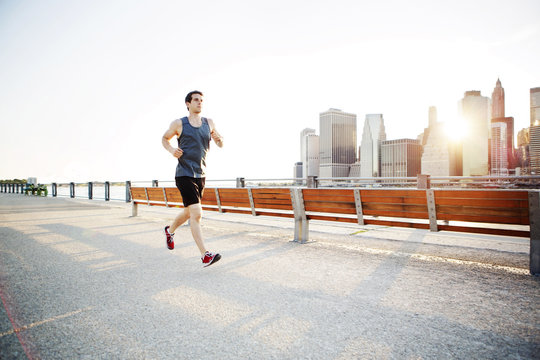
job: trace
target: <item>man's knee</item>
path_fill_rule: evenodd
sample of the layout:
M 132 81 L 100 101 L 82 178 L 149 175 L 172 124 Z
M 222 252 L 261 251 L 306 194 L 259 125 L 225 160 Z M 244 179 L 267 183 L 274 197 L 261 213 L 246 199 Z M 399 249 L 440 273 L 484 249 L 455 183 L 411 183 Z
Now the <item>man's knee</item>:
M 201 220 L 202 216 L 202 208 L 200 203 L 196 204 L 194 204 L 189 206 L 188 208 L 189 210 L 190 220 L 199 221 Z

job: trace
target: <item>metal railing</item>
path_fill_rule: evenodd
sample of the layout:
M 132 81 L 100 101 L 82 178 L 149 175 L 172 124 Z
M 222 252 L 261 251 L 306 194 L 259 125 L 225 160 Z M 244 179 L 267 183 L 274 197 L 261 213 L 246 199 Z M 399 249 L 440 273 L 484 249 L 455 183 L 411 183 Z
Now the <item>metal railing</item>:
M 540 175 L 518 176 L 479 176 L 463 177 L 459 176 L 439 177 L 432 177 L 428 175 L 419 175 L 415 177 L 321 177 L 311 176 L 307 178 L 284 178 L 274 179 L 270 178 L 252 179 L 241 177 L 233 179 L 207 179 L 206 187 L 279 187 L 338 188 L 342 187 L 349 188 L 416 188 L 420 189 L 439 188 L 455 189 L 472 188 L 479 189 L 483 188 L 496 189 L 540 189 Z M 143 180 L 141 181 L 106 181 L 102 182 L 94 181 L 79 183 L 72 182 L 66 183 L 56 183 L 46 184 L 48 191 L 48 196 L 91 199 L 109 201 L 131 201 L 130 187 L 133 185 L 151 187 L 157 187 L 161 185 L 175 187 L 175 181 Z M 17 193 L 24 194 L 29 184 L 0 182 L 0 193 Z

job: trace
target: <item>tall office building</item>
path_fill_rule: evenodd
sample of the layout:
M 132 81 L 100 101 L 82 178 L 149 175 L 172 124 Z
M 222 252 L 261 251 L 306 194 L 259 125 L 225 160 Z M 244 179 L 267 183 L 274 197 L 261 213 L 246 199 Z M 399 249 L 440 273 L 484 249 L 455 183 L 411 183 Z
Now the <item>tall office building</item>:
M 303 177 L 302 172 L 302 162 L 296 162 L 293 169 L 293 177 L 297 179 L 301 179 Z M 296 180 L 297 185 L 302 183 L 302 180 Z
M 530 155 L 529 151 L 530 137 L 530 128 L 528 127 L 519 131 L 517 137 L 517 143 L 516 164 L 520 169 L 520 175 L 525 175 L 530 174 Z
M 540 87 L 535 88 L 530 88 L 530 117 L 529 140 L 529 148 L 530 170 L 530 174 L 536 175 L 540 174 Z
M 300 135 L 301 153 L 301 161 L 303 164 L 302 169 L 302 173 L 301 177 L 305 178 L 309 176 L 319 176 L 319 136 L 316 134 L 314 129 L 307 128 L 302 131 Z
M 540 87 L 536 87 L 538 88 L 531 88 L 530 91 L 530 126 L 540 126 Z
M 495 87 L 492 94 L 492 118 L 501 118 L 505 117 L 505 96 L 504 89 L 501 85 L 500 79 L 498 79 Z
M 327 111 L 320 113 L 319 161 L 319 173 L 320 177 L 345 177 L 349 176 L 350 165 L 356 161 L 356 156 L 357 140 L 356 136 L 357 128 L 357 120 L 355 114 L 347 113 L 337 109 L 330 109 Z
M 434 126 L 437 122 L 437 108 L 434 106 L 430 106 L 428 112 L 428 127 L 424 129 L 424 132 L 418 136 L 418 139 L 423 147 L 426 143 L 427 139 L 429 136 L 429 129 Z
M 426 175 L 437 176 L 462 176 L 462 143 L 450 141 L 445 130 L 444 123 L 438 122 L 430 109 L 429 116 L 429 126 L 425 129 L 422 142 L 423 148 L 421 158 L 421 173 Z
M 356 178 L 361 177 L 361 173 L 360 170 L 361 168 L 360 161 L 354 162 L 356 163 L 351 164 L 350 168 L 349 177 L 353 177 Z
M 381 142 L 386 140 L 386 136 L 383 115 L 381 114 L 367 114 L 365 120 L 363 130 L 361 145 L 360 164 L 360 169 L 361 177 L 377 177 L 381 176 Z
M 508 175 L 511 170 L 515 169 L 514 140 L 514 117 L 503 117 L 501 118 L 492 118 L 491 123 L 490 160 L 491 174 L 496 176 L 501 175 Z
M 530 141 L 529 147 L 530 167 L 530 175 L 540 175 L 540 125 L 536 126 L 531 126 L 529 131 Z
M 508 128 L 506 123 L 502 122 L 492 122 L 491 131 L 492 136 L 491 141 L 491 149 L 490 153 L 491 159 L 490 163 L 491 165 L 491 175 L 500 176 L 509 174 L 509 164 L 507 143 L 506 138 L 507 138 Z
M 490 98 L 481 96 L 481 91 L 466 91 L 463 99 L 459 101 L 458 106 L 459 112 L 465 122 L 467 127 L 467 131 L 463 139 L 463 176 L 483 176 L 489 174 L 489 149 L 490 127 L 491 113 Z
M 514 140 L 514 119 L 511 117 L 505 117 L 505 93 L 499 78 L 492 93 L 492 114 L 490 134 L 491 134 L 490 149 L 490 173 L 495 176 L 504 175 L 508 175 L 510 170 L 515 169 Z
M 421 168 L 422 146 L 418 140 L 414 139 L 399 139 L 397 140 L 386 140 L 381 142 L 381 165 L 382 177 L 414 177 L 421 173 Z
M 529 136 L 530 142 L 529 146 L 530 166 L 530 173 L 536 175 L 540 174 L 540 87 L 535 88 L 530 88 L 530 125 Z
M 302 160 L 305 156 L 306 150 L 305 145 L 303 141 L 304 137 L 305 137 L 311 134 L 316 134 L 316 129 L 306 128 L 302 130 L 300 134 L 300 143 L 301 147 L 300 148 L 301 156 Z

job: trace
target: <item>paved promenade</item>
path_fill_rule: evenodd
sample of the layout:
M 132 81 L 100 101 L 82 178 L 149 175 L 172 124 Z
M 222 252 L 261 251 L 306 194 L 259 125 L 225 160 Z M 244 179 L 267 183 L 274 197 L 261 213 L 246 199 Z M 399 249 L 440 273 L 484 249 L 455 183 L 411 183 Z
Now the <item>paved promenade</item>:
M 139 206 L 139 217 L 131 217 L 129 204 L 55 198 L 40 198 L 0 193 L 0 359 L 389 359 L 540 359 L 540 279 L 528 274 L 528 239 L 451 233 L 346 224 L 312 223 L 310 237 L 314 242 L 303 245 L 292 242 L 293 220 L 205 212 L 203 229 L 208 247 L 223 254 L 222 261 L 203 269 L 188 226 L 177 229 L 175 251 L 166 250 L 161 229 L 179 210 Z

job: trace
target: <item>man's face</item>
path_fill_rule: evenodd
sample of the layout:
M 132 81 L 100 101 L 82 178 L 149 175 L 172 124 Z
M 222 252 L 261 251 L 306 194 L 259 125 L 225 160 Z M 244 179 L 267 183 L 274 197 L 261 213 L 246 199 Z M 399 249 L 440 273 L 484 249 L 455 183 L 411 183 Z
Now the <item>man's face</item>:
M 191 102 L 186 104 L 190 112 L 196 113 L 200 113 L 202 110 L 203 97 L 199 94 L 193 94 L 192 97 Z

